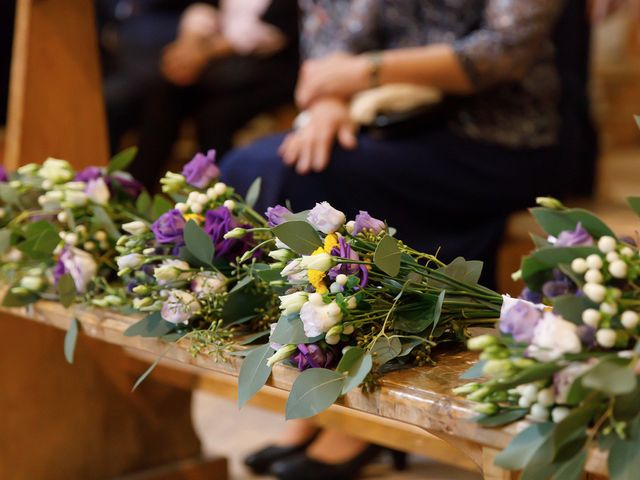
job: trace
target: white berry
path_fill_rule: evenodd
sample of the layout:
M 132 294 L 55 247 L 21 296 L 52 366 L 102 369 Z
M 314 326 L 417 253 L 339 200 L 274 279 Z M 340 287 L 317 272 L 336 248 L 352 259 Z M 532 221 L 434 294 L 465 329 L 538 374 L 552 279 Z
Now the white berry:
M 225 183 L 221 182 L 217 182 L 212 188 L 213 188 L 213 193 L 217 196 L 215 197 L 222 195 L 226 192 L 227 187 Z
M 615 315 L 618 311 L 618 306 L 614 303 L 609 302 L 605 302 L 600 305 L 600 311 L 605 314 L 611 316 Z
M 640 319 L 638 314 L 634 311 L 626 310 L 621 316 L 621 322 L 626 329 L 634 329 L 637 325 Z
M 226 200 L 223 204 L 224 207 L 231 211 L 235 208 L 235 202 L 232 200 Z
M 606 253 L 611 252 L 616 250 L 617 243 L 616 239 L 610 236 L 604 236 L 599 239 L 598 243 L 598 247 L 601 252 Z
M 537 399 L 537 403 L 545 407 L 549 407 L 555 403 L 555 396 L 552 388 L 546 388 L 538 392 Z
M 549 416 L 549 412 L 547 408 L 537 403 L 535 403 L 531 406 L 530 413 L 529 417 L 535 421 L 543 422 L 548 420 Z
M 614 330 L 605 328 L 606 329 L 601 329 L 596 332 L 596 339 L 598 344 L 605 348 L 610 348 L 614 346 L 616 341 L 616 333 Z
M 186 203 L 180 202 L 179 202 L 175 204 L 175 209 L 176 209 L 183 214 L 187 212 L 189 208 Z
M 603 266 L 603 261 L 601 257 L 597 254 L 592 254 L 592 255 L 587 256 L 586 261 L 588 268 L 593 269 L 601 269 Z
M 555 423 L 559 423 L 565 419 L 569 414 L 570 413 L 570 409 L 566 407 L 559 406 L 554 408 L 551 413 L 552 421 Z
M 609 265 L 609 271 L 613 277 L 620 279 L 626 278 L 628 270 L 627 264 L 621 260 L 616 260 Z
M 601 312 L 591 308 L 586 310 L 582 314 L 582 319 L 583 323 L 593 328 L 597 328 L 601 318 Z
M 606 294 L 606 290 L 604 286 L 599 284 L 592 283 L 588 283 L 584 285 L 583 290 L 586 296 L 591 300 L 596 303 L 601 303 L 604 299 Z
M 522 408 L 529 408 L 533 402 L 527 397 L 521 396 L 518 400 L 518 406 Z
M 587 271 L 588 267 L 586 260 L 582 258 L 577 258 L 572 261 L 571 266 L 572 270 L 576 273 L 581 274 L 583 274 Z
M 340 274 L 336 277 L 335 281 L 341 286 L 343 286 L 347 284 L 348 278 L 347 276 L 343 274 Z
M 584 278 L 586 282 L 599 284 L 603 283 L 604 278 L 600 270 L 595 269 L 591 269 L 586 272 L 586 273 Z
M 627 257 L 633 257 L 634 253 L 633 249 L 627 246 L 626 246 L 621 249 L 621 255 Z
M 611 263 L 619 259 L 620 258 L 617 252 L 613 251 L 606 254 L 606 260 Z

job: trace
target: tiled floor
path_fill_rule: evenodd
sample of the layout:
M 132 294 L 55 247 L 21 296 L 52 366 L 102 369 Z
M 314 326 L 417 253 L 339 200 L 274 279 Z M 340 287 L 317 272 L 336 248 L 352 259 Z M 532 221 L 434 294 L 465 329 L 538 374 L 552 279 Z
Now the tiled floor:
M 242 464 L 242 458 L 248 453 L 265 445 L 278 435 L 284 424 L 283 418 L 277 414 L 251 407 L 239 411 L 235 403 L 198 390 L 194 396 L 193 405 L 194 425 L 202 440 L 205 453 L 225 456 L 230 459 L 231 480 L 249 480 L 266 477 L 256 477 L 248 473 Z M 439 480 L 480 480 L 480 475 L 435 463 L 426 458 L 414 456 L 410 459 L 411 470 L 401 473 L 394 473 L 387 464 L 372 465 L 367 471 L 365 478 L 392 480 L 412 480 L 416 479 Z

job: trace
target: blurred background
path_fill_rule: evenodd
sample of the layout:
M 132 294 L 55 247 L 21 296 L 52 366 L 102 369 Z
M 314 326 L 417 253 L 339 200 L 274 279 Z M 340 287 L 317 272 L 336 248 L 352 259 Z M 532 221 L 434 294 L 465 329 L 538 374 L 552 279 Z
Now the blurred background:
M 289 130 L 298 111 L 293 98 L 300 65 L 300 9 L 296 1 L 250 2 L 193 2 L 182 0 L 96 0 L 93 5 L 101 76 L 99 94 L 105 114 L 110 154 L 135 144 L 140 148 L 134 174 L 150 186 L 168 169 L 177 170 L 197 152 L 215 148 L 219 158 L 236 147 L 246 145 L 266 135 Z M 578 160 L 574 165 L 575 182 L 567 196 L 570 203 L 591 207 L 614 226 L 628 221 L 623 211 L 624 199 L 640 190 L 640 133 L 633 116 L 640 113 L 640 17 L 636 0 L 571 1 L 570 15 L 563 17 L 555 35 L 571 35 L 558 44 L 558 68 L 567 70 L 563 87 L 574 94 L 569 124 L 580 132 L 573 145 Z M 251 406 L 239 414 L 233 401 L 215 397 L 199 389 L 192 399 L 194 427 L 206 453 L 230 457 L 232 479 L 252 478 L 242 466 L 243 457 L 276 437 L 284 424 L 281 415 Z M 4 159 L 10 97 L 20 88 L 16 83 L 9 89 L 12 54 L 26 46 L 14 43 L 15 1 L 0 1 L 0 164 Z M 517 269 L 520 256 L 530 246 L 527 232 L 534 228 L 525 212 L 511 214 L 499 252 L 498 284 L 501 291 L 516 292 L 520 289 L 510 281 L 509 273 Z M 417 478 L 466 479 L 480 476 L 450 466 L 435 464 L 426 458 L 416 458 L 410 473 L 392 474 L 382 465 L 369 471 L 371 478 Z M 47 78 L 47 62 L 39 66 L 38 75 Z M 59 60 L 49 56 L 51 67 Z

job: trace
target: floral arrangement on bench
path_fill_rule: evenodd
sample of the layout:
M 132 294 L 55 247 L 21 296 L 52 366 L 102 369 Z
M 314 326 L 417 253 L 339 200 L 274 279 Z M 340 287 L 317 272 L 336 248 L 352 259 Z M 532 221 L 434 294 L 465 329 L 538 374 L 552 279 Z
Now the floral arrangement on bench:
M 532 209 L 532 214 L 549 237 L 532 236 L 537 249 L 524 259 L 518 275 L 527 285 L 519 299 L 505 298 L 498 324 L 499 334 L 482 336 L 469 340 L 468 348 L 480 351 L 480 362 L 465 374 L 465 378 L 484 377 L 484 379 L 458 388 L 457 392 L 478 403 L 476 410 L 482 414 L 476 421 L 485 427 L 497 427 L 525 418 L 532 422 L 496 457 L 496 464 L 506 469 L 522 471 L 522 479 L 580 478 L 592 446 L 608 451 L 609 476 L 615 480 L 637 477 L 640 446 L 640 384 L 638 380 L 640 297 L 640 256 L 638 251 L 639 237 L 619 237 L 599 219 L 585 210 L 567 208 L 554 199 L 541 199 L 542 207 Z M 629 204 L 640 216 L 640 198 L 630 198 Z

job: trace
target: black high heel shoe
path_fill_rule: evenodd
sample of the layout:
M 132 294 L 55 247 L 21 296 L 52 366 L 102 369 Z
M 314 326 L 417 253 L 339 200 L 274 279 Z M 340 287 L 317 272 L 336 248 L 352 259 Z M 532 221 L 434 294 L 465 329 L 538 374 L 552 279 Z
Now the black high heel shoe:
M 300 453 L 281 461 L 274 463 L 270 472 L 280 480 L 352 480 L 357 477 L 360 471 L 379 457 L 382 452 L 389 452 L 392 456 L 394 468 L 399 471 L 407 469 L 407 453 L 380 447 L 376 445 L 369 445 L 365 450 L 349 461 L 339 464 L 327 464 L 307 457 L 304 453 Z
M 268 473 L 274 463 L 285 460 L 290 457 L 304 452 L 313 442 L 317 437 L 320 432 L 318 431 L 307 440 L 301 444 L 292 446 L 282 446 L 272 445 L 255 452 L 247 456 L 244 460 L 244 464 L 256 475 L 263 475 Z

